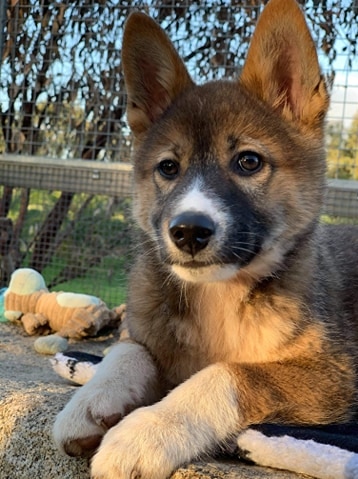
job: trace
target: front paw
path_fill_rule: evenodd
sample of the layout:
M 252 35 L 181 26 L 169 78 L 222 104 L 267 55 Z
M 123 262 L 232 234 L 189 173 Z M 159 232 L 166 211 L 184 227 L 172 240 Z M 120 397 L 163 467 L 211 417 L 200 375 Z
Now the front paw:
M 76 395 L 58 415 L 55 422 L 53 430 L 53 437 L 58 448 L 70 456 L 80 456 L 87 457 L 92 456 L 108 429 L 118 423 L 121 418 L 132 410 L 129 404 L 121 404 L 114 401 L 114 397 L 110 397 L 97 391 L 87 397 L 82 394 Z
M 72 456 L 87 456 L 92 454 L 99 444 L 104 434 L 121 419 L 135 408 L 153 402 L 158 399 L 161 394 L 157 381 L 157 371 L 149 355 L 142 346 L 132 343 L 121 343 L 112 348 L 110 352 L 104 359 L 94 377 L 78 391 L 57 418 L 53 430 L 54 439 L 58 447 L 63 451 Z
M 106 434 L 97 453 L 94 457 L 91 470 L 93 479 L 166 479 L 175 469 L 181 465 L 186 454 L 185 433 L 173 424 L 168 423 L 168 418 L 158 412 L 157 405 L 136 410 Z

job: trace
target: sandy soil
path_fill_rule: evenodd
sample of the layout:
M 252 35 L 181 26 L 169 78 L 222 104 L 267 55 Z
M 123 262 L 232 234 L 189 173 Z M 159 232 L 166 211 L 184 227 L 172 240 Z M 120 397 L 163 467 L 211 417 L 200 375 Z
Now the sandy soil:
M 8 323 L 0 323 L 0 479 L 78 479 L 89 479 L 89 468 L 87 460 L 64 457 L 55 449 L 51 439 L 51 430 L 54 418 L 57 413 L 68 400 L 77 387 L 70 385 L 53 371 L 48 357 L 36 353 L 33 346 L 35 338 L 27 336 L 19 326 Z M 250 466 L 234 461 L 221 460 L 195 463 L 174 473 L 172 479 L 221 479 L 296 479 L 304 477 L 283 471 L 275 471 L 265 468 Z M 94 340 L 87 340 L 71 344 L 71 349 L 85 351 L 100 355 L 106 347 L 115 341 L 113 334 Z

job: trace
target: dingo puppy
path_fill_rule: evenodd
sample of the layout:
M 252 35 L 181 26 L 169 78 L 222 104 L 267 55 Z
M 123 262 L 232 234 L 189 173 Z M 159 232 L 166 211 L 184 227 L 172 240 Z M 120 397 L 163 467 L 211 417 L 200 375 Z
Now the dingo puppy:
M 58 417 L 53 431 L 58 446 L 71 455 L 89 454 L 99 447 L 91 465 L 94 479 L 165 479 L 179 466 L 230 441 L 249 425 L 267 422 L 298 424 L 325 424 L 349 420 L 355 411 L 357 385 L 358 295 L 358 233 L 354 228 L 322 227 L 319 222 L 325 187 L 324 119 L 329 102 L 325 83 L 320 72 L 315 47 L 299 6 L 292 0 L 271 0 L 260 17 L 240 79 L 195 85 L 166 34 L 152 19 L 141 13 L 132 13 L 125 27 L 122 56 L 128 99 L 128 121 L 135 137 L 134 166 L 134 216 L 138 225 L 138 241 L 142 248 L 130 277 L 127 314 L 131 340 L 115 346 L 91 381 L 78 391 Z

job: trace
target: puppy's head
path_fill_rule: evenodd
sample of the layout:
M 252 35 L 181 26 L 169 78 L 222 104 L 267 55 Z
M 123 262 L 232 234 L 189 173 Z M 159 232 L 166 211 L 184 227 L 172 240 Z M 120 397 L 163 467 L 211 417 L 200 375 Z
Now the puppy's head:
M 273 274 L 280 267 L 285 257 L 311 230 L 318 217 L 322 200 L 325 168 L 323 144 L 323 121 L 328 105 L 328 96 L 319 69 L 315 47 L 300 9 L 294 0 L 271 0 L 259 20 L 241 76 L 237 81 L 220 81 L 198 86 L 193 83 L 185 67 L 165 33 L 153 20 L 141 13 L 134 13 L 128 19 L 123 40 L 122 59 L 128 97 L 127 116 L 135 138 L 134 165 L 135 194 L 134 201 L 134 215 L 145 236 L 149 235 L 157 253 L 170 270 L 186 281 L 219 281 L 245 274 L 257 279 Z

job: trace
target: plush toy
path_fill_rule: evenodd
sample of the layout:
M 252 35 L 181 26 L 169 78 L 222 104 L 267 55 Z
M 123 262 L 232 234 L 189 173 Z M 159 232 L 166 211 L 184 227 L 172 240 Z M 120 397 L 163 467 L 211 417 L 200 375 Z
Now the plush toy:
M 77 339 L 97 334 L 103 327 L 119 325 L 124 310 L 123 306 L 111 310 L 99 298 L 89 295 L 64 292 L 49 292 L 41 274 L 32 269 L 23 268 L 17 270 L 12 274 L 9 286 L 4 296 L 4 316 L 9 320 L 14 322 L 21 321 L 26 332 L 30 335 L 56 332 L 59 336 Z

